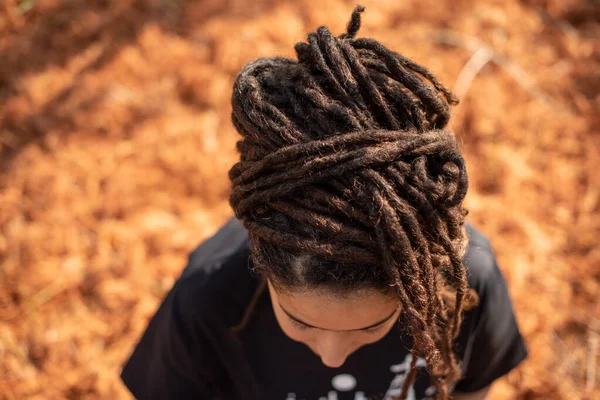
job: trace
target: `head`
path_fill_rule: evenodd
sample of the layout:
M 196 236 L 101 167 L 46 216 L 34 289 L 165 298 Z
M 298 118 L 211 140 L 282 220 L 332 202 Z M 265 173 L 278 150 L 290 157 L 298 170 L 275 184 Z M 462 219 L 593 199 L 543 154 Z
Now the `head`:
M 461 204 L 468 189 L 465 165 L 454 135 L 445 128 L 449 120 L 449 106 L 458 101 L 428 70 L 371 38 L 356 38 L 362 6 L 354 10 L 346 33 L 336 37 L 324 26 L 308 34 L 307 42 L 296 43 L 297 60 L 278 57 L 259 59 L 245 66 L 235 81 L 232 98 L 232 122 L 243 138 L 236 144 L 241 158 L 228 172 L 233 187 L 229 203 L 248 231 L 251 257 L 255 270 L 264 277 L 271 295 L 274 311 L 281 328 L 290 338 L 307 344 L 329 367 L 340 367 L 349 355 L 363 345 L 377 341 L 390 331 L 401 313 L 414 340 L 413 354 L 425 358 L 440 400 L 448 397 L 448 384 L 459 376 L 459 369 L 451 343 L 458 331 L 468 286 L 462 261 L 468 243 L 464 226 L 466 211 Z M 401 396 L 405 395 L 416 371 L 413 365 Z
M 285 334 L 294 340 L 306 344 L 322 361 L 327 367 L 336 368 L 342 366 L 349 355 L 364 345 L 376 342 L 385 336 L 396 323 L 401 309 L 398 299 L 391 293 L 384 293 L 369 287 L 350 293 L 336 293 L 326 288 L 308 288 L 304 290 L 276 287 L 269 280 L 268 285 L 275 316 Z

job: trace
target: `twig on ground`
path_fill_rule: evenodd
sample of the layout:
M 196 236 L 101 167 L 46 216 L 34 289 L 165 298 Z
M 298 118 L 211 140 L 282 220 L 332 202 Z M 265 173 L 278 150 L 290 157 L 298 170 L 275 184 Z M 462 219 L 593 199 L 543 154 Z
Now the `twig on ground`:
M 577 29 L 570 23 L 564 19 L 558 18 L 552 15 L 542 7 L 533 7 L 536 13 L 538 14 L 545 24 L 552 24 L 557 26 L 564 34 L 577 37 L 579 36 Z
M 433 39 L 437 42 L 452 46 L 464 48 L 474 53 L 459 75 L 460 80 L 462 76 L 462 81 L 457 80 L 456 88 L 464 91 L 463 95 L 466 95 L 466 91 L 469 87 L 464 88 L 465 83 L 470 84 L 476 75 L 487 62 L 491 61 L 502 68 L 521 86 L 532 96 L 538 98 L 547 103 L 552 103 L 551 97 L 541 91 L 520 66 L 481 41 L 479 39 L 449 30 L 436 30 L 432 35 Z M 458 96 L 460 100 L 463 97 Z
M 554 339 L 555 343 L 558 343 L 562 349 L 560 354 L 562 354 L 558 358 L 562 361 L 560 365 L 558 365 L 558 371 L 559 375 L 561 375 L 568 371 L 571 372 L 574 370 L 573 365 L 581 352 L 575 352 L 570 346 L 566 344 L 556 331 L 552 329 L 550 332 L 550 336 Z
M 493 58 L 493 53 L 488 48 L 482 47 L 475 52 L 464 66 L 459 74 L 454 87 L 454 92 L 457 97 L 462 100 L 468 91 L 472 82 L 481 69 Z

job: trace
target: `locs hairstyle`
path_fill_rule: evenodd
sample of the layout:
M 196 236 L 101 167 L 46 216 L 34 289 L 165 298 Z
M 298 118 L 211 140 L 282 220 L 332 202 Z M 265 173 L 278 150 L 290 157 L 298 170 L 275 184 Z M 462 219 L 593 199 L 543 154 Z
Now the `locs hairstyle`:
M 230 204 L 248 232 L 251 258 L 256 271 L 282 290 L 327 289 L 342 295 L 358 288 L 372 288 L 395 293 L 401 302 L 408 331 L 414 339 L 411 371 L 404 384 L 401 398 L 405 398 L 416 374 L 416 357 L 423 356 L 437 391 L 436 399 L 448 399 L 450 383 L 460 376 L 460 368 L 451 346 L 461 323 L 461 312 L 469 297 L 463 258 L 468 243 L 464 224 L 467 212 L 462 205 L 468 186 L 465 165 L 454 134 L 444 129 L 449 121 L 449 105 L 459 102 L 427 69 L 370 38 L 356 38 L 364 7 L 357 6 L 344 34 L 336 37 L 324 26 L 308 34 L 307 41 L 295 44 L 297 60 L 279 57 L 257 59 L 243 67 L 234 84 L 232 98 L 232 123 L 243 138 L 236 143 L 241 159 L 229 171 L 232 188 Z M 242 329 L 264 284 L 259 288 L 238 329 Z

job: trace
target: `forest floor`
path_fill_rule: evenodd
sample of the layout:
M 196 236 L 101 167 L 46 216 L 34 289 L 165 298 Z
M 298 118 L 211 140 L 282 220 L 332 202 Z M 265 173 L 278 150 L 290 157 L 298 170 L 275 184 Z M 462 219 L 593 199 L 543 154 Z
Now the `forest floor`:
M 234 77 L 244 64 L 264 55 L 294 57 L 293 45 L 319 26 L 326 25 L 337 35 L 343 32 L 355 3 L 336 0 L 201 0 L 7 0 L 0 5 L 0 399 L 130 399 L 117 375 L 151 316 L 185 264 L 188 252 L 212 233 L 230 216 L 228 170 L 236 160 L 236 133 L 230 121 L 230 95 Z M 600 399 L 599 339 L 600 335 L 600 245 L 600 138 L 600 3 L 592 0 L 570 1 L 548 0 L 498 1 L 435 0 L 377 1 L 363 1 L 366 8 L 359 36 L 370 37 L 428 67 L 460 96 L 462 103 L 453 109 L 452 128 L 461 141 L 469 167 L 471 187 L 466 203 L 471 221 L 490 238 L 509 286 L 519 323 L 530 349 L 529 360 L 494 386 L 493 399 Z

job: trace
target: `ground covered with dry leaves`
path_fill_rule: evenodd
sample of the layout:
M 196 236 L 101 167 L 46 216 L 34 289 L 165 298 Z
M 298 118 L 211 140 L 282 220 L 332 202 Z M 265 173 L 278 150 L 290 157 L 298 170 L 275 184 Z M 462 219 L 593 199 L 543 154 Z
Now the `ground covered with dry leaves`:
M 342 33 L 355 3 L 332 0 L 227 0 L 7 0 L 0 4 L 0 227 L 0 399 L 129 398 L 117 375 L 159 302 L 185 265 L 187 253 L 214 231 L 229 216 L 227 171 L 236 159 L 236 134 L 230 121 L 230 92 L 234 77 L 243 64 L 261 56 L 293 56 L 293 44 L 324 23 L 336 34 Z M 491 1 L 441 0 L 375 1 L 363 1 L 366 8 L 359 36 L 370 36 L 426 66 L 461 96 L 461 104 L 454 109 L 452 127 L 464 147 L 472 185 L 467 200 L 471 221 L 490 237 L 509 284 L 520 325 L 530 347 L 530 359 L 495 386 L 494 399 L 600 399 L 599 336 L 600 252 L 597 236 L 600 232 L 600 143 L 597 127 L 600 122 L 600 9 L 597 1 L 553 0 Z

